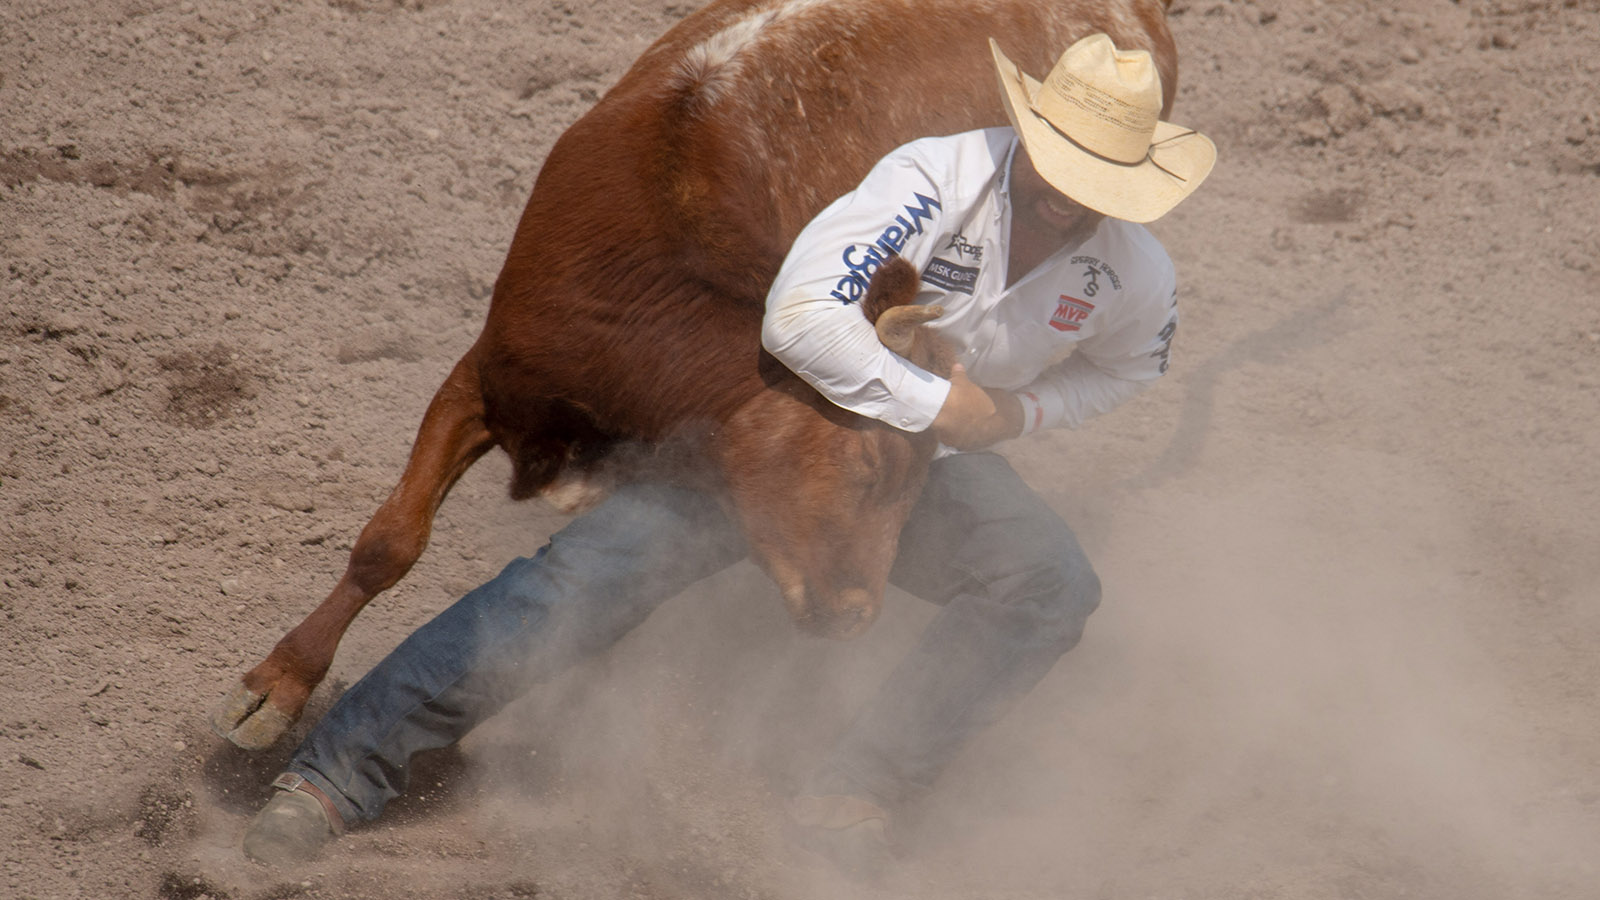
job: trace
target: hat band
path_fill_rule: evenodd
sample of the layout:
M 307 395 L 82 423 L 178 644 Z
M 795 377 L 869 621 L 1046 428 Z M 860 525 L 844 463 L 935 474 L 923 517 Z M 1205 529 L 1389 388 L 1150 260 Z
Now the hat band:
M 1166 174 L 1182 182 L 1189 180 L 1168 169 L 1155 160 L 1152 153 L 1159 145 L 1196 134 L 1194 130 L 1185 131 L 1151 144 L 1143 157 L 1139 160 L 1131 162 L 1104 155 L 1086 146 L 1058 127 L 1051 121 L 1036 110 L 1029 107 L 1030 112 L 1059 136 L 1083 152 L 1099 160 L 1125 168 L 1136 168 L 1143 165 L 1147 162 Z

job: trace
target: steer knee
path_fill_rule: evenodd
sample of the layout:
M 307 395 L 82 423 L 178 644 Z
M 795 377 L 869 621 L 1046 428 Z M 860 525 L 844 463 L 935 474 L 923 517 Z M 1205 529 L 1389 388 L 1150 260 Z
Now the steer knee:
M 397 535 L 380 530 L 368 529 L 362 533 L 351 553 L 345 577 L 366 594 L 375 595 L 400 580 L 421 554 L 424 540 L 412 535 Z

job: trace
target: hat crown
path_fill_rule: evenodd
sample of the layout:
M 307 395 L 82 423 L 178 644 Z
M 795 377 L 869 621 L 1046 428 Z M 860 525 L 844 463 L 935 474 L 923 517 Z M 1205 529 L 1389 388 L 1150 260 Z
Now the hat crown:
M 1161 79 L 1150 54 L 1144 50 L 1118 51 L 1106 34 L 1096 34 L 1081 39 L 1066 50 L 1030 100 L 1030 109 L 1059 133 L 1095 155 L 1124 164 L 1136 164 L 1147 157 L 1162 107 Z
M 1110 217 L 1141 223 L 1156 220 L 1196 189 L 1211 171 L 1216 157 L 1215 144 L 1192 129 L 1159 120 L 1163 105 L 1160 77 L 1150 52 L 1118 52 L 1108 36 L 1099 33 L 1078 41 L 1063 54 L 1043 83 L 1028 76 L 990 39 L 1004 109 L 1035 170 L 1056 190 L 1075 201 Z

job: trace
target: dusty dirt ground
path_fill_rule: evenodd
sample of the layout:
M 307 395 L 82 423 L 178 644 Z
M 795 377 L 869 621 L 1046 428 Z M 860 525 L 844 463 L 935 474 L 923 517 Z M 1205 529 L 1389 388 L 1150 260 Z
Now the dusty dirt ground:
M 1078 529 L 1108 588 L 1085 640 L 1005 722 L 977 742 L 904 826 L 905 864 L 879 886 L 853 886 L 784 844 L 780 803 L 868 683 L 909 643 L 928 611 L 900 594 L 865 640 L 836 646 L 794 636 L 768 583 L 746 564 L 675 600 L 620 646 L 425 764 L 418 794 L 302 871 L 273 873 L 242 860 L 237 841 L 288 747 L 249 758 L 208 733 L 204 712 L 334 582 L 357 530 L 394 482 L 430 393 L 475 335 L 506 243 L 546 149 L 688 5 L 670 2 L 7 0 L 0 19 L 0 895 L 18 898 L 802 898 L 1581 898 L 1600 897 L 1600 721 L 1595 704 L 1600 668 L 1600 478 L 1600 4 L 1594 0 L 1177 2 L 1173 20 L 1184 61 L 1178 119 L 1215 137 L 1222 160 L 1204 189 L 1155 228 L 1179 265 L 1184 316 L 1172 373 L 1153 391 L 1086 428 L 1016 443 L 1012 459 Z M 444 507 L 429 554 L 356 625 L 310 714 L 449 600 L 535 548 L 562 519 L 503 497 L 508 468 L 497 454 L 472 471 Z

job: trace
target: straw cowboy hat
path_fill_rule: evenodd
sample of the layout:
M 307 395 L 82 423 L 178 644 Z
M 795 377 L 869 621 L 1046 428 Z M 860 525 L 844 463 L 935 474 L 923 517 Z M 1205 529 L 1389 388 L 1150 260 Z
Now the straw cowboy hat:
M 1160 76 L 1148 51 L 1119 51 L 1104 33 L 1082 38 L 1066 50 L 1042 83 L 1025 74 L 990 40 L 1007 114 L 1039 174 L 1059 191 L 1083 205 L 1114 218 L 1143 223 L 1159 218 L 1195 189 L 1212 169 L 1216 151 L 1211 141 L 1193 130 L 1159 120 L 1162 104 Z

